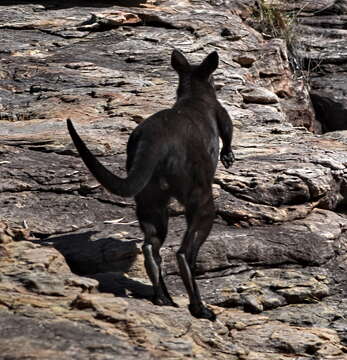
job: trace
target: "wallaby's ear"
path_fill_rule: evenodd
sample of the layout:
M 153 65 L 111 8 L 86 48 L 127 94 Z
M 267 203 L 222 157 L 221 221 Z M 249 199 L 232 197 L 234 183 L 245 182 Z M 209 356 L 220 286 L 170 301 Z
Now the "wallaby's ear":
M 183 54 L 179 51 L 175 49 L 174 49 L 171 56 L 171 64 L 174 70 L 179 73 L 184 72 L 186 72 L 190 70 L 190 66 L 187 60 Z
M 202 62 L 199 66 L 198 70 L 200 74 L 201 75 L 205 77 L 209 77 L 216 69 L 218 67 L 219 57 L 217 52 L 215 51 L 211 53 L 202 61 Z

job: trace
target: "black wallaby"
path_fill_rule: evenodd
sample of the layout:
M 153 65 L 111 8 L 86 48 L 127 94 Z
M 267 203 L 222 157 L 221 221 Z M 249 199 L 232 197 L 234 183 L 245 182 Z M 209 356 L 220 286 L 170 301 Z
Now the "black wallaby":
M 217 100 L 213 83 L 212 74 L 218 66 L 218 52 L 212 52 L 198 65 L 190 65 L 182 53 L 174 49 L 171 59 L 172 66 L 179 75 L 179 82 L 176 102 L 172 108 L 161 111 L 151 116 L 134 129 L 128 140 L 126 166 L 128 174 L 127 178 L 123 179 L 113 174 L 104 167 L 89 150 L 79 136 L 73 126 L 71 120 L 67 120 L 68 130 L 79 153 L 86 165 L 94 176 L 106 189 L 115 194 L 126 197 L 135 196 L 137 216 L 145 238 L 143 248 L 146 270 L 153 285 L 154 293 L 153 304 L 176 306 L 169 294 L 162 277 L 160 250 L 167 234 L 168 222 L 168 203 L 172 196 L 185 206 L 187 227 L 182 244 L 177 253 L 179 269 L 190 299 L 189 310 L 194 317 L 215 320 L 216 316 L 212 311 L 203 305 L 194 275 L 196 261 L 199 249 L 209 235 L 215 215 L 215 211 L 212 193 L 212 184 L 219 156 L 219 136 L 223 143 L 220 157 L 223 164 L 227 169 L 233 162 L 234 158 L 231 148 L 232 132 L 232 122 L 227 112 Z

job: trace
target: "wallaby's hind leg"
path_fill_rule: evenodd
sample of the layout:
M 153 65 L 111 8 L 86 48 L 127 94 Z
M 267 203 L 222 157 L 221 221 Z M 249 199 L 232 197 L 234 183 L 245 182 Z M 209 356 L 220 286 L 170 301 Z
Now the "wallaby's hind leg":
M 211 191 L 206 191 L 196 191 L 190 198 L 189 202 L 186 207 L 186 215 L 188 227 L 181 246 L 177 253 L 177 259 L 182 279 L 187 290 L 190 302 L 189 309 L 192 315 L 198 318 L 205 318 L 213 321 L 217 318 L 213 312 L 203 305 L 198 287 L 194 278 L 194 274 L 197 256 L 200 248 L 208 236 L 212 227 L 213 222 L 215 215 L 215 210 Z
M 136 197 L 137 211 L 137 216 L 142 230 L 144 234 L 145 240 L 144 244 L 142 248 L 145 259 L 145 265 L 146 271 L 153 285 L 154 294 L 153 303 L 159 305 L 177 306 L 170 296 L 163 279 L 161 269 L 161 264 L 162 260 L 160 254 L 160 248 L 164 241 L 167 235 L 168 217 L 167 206 L 169 198 L 165 193 L 158 189 L 158 185 L 154 186 L 150 184 Z

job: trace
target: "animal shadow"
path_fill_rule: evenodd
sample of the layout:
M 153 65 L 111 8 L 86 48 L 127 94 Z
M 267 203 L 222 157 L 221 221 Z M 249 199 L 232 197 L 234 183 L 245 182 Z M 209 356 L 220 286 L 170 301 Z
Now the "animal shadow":
M 140 251 L 137 246 L 138 240 L 123 241 L 114 237 L 97 238 L 98 231 L 88 231 L 78 233 L 53 236 L 45 240 L 41 241 L 41 245 L 53 246 L 57 250 L 63 255 L 72 272 L 78 275 L 88 277 L 99 281 L 98 290 L 101 292 L 112 293 L 120 297 L 132 297 L 150 299 L 153 297 L 153 289 L 151 285 L 146 285 L 140 281 L 131 279 L 125 275 L 132 267 Z

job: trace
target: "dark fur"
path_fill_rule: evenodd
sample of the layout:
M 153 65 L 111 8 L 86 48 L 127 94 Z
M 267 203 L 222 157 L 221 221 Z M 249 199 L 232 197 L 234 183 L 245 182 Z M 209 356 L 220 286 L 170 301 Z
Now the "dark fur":
M 181 246 L 177 253 L 177 259 L 181 275 L 189 296 L 190 303 L 189 308 L 192 315 L 199 318 L 215 319 L 215 314 L 202 303 L 197 285 L 193 276 L 198 251 L 210 232 L 215 215 L 212 193 L 212 184 L 219 156 L 219 136 L 224 143 L 220 155 L 224 167 L 229 167 L 234 160 L 231 148 L 232 132 L 232 122 L 226 111 L 217 100 L 212 78 L 212 74 L 218 65 L 218 53 L 213 51 L 200 65 L 190 65 L 183 55 L 175 49 L 172 54 L 171 62 L 179 77 L 179 83 L 176 102 L 172 108 L 154 114 L 139 125 L 130 136 L 127 147 L 127 166 L 128 175 L 126 179 L 122 179 L 108 171 L 90 152 L 75 130 L 70 119 L 67 123 L 70 134 L 83 160 L 91 172 L 104 187 L 113 193 L 123 196 L 135 196 L 137 216 L 145 238 L 143 249 L 147 273 L 153 284 L 155 304 L 176 306 L 169 294 L 161 274 L 161 258 L 159 252 L 167 234 L 168 216 L 167 205 L 172 196 L 185 206 L 188 227 Z

